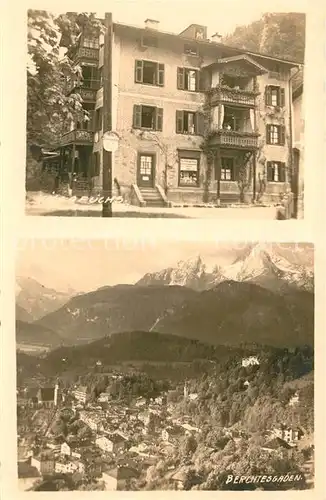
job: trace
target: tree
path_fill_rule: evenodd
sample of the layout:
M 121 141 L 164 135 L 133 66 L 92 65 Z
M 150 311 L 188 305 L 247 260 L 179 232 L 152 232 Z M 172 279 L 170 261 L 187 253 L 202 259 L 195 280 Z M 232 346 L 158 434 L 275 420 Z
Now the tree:
M 233 33 L 228 35 L 223 38 L 223 43 L 254 52 L 260 52 L 268 54 L 274 57 L 278 57 L 297 61 L 302 63 L 304 61 L 305 41 L 305 13 L 269 13 L 263 15 L 261 19 L 246 26 L 238 26 Z

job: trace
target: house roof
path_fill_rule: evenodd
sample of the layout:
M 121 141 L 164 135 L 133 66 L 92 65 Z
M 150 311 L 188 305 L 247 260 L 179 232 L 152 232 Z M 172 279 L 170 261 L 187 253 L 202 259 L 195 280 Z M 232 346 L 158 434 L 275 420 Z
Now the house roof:
M 40 475 L 36 467 L 31 466 L 28 462 L 18 462 L 18 477 L 21 478 L 26 478 L 39 477 Z
M 124 466 L 121 466 L 107 471 L 104 473 L 118 480 L 128 479 L 131 478 L 136 477 L 138 476 L 138 472 L 133 468 Z
M 40 397 L 42 401 L 54 401 L 55 389 L 54 387 L 49 387 L 51 388 L 41 388 L 40 391 Z
M 263 448 L 273 449 L 277 449 L 281 448 L 290 449 L 292 448 L 287 442 L 282 439 L 278 437 L 276 437 L 274 438 L 263 445 Z
M 108 440 L 109 440 L 114 443 L 117 443 L 126 441 L 126 439 L 124 437 L 119 434 L 113 434 L 109 436 L 106 436 Z
M 181 470 L 176 471 L 171 477 L 172 480 L 177 481 L 185 482 L 187 478 L 187 475 L 185 470 L 179 469 Z
M 293 100 L 297 98 L 301 95 L 303 91 L 304 79 L 304 71 L 302 67 L 293 77 L 292 80 L 292 96 Z
M 81 387 L 77 387 L 75 391 L 76 392 L 80 392 L 87 393 L 87 386 L 79 386 Z
M 213 42 L 207 39 L 206 40 L 196 39 L 184 36 L 180 34 L 173 33 L 159 30 L 155 29 L 154 33 L 156 36 L 173 38 L 176 39 L 191 43 L 196 43 L 204 47 L 216 48 L 222 50 L 230 55 L 245 54 L 243 53 L 256 57 L 267 59 L 281 63 L 293 67 L 299 66 L 300 62 L 292 61 L 256 52 L 248 51 L 235 47 L 226 45 L 222 43 Z M 128 31 L 130 32 L 135 31 L 139 33 L 147 30 L 145 29 L 147 28 L 133 25 L 129 25 L 122 23 L 118 22 L 113 24 L 113 29 L 117 31 Z
M 227 57 L 221 58 L 209 66 L 220 65 L 226 65 L 235 62 L 246 62 L 248 66 L 249 65 L 253 67 L 257 73 L 258 73 L 262 74 L 267 72 L 268 71 L 264 66 L 260 64 L 251 57 L 246 54 L 238 54 L 238 55 Z

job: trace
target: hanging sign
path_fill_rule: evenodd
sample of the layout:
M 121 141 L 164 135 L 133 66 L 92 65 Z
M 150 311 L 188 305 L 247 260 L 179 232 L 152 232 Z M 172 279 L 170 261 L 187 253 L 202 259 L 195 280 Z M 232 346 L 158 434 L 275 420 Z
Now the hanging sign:
M 114 153 L 118 149 L 119 137 L 117 133 L 112 131 L 108 131 L 103 134 L 103 146 L 106 151 Z

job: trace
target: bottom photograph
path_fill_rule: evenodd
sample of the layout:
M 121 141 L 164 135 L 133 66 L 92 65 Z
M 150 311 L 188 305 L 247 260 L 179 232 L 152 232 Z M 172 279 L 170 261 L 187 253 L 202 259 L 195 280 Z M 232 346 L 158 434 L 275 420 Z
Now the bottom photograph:
M 18 487 L 23 491 L 126 490 L 300 490 L 314 488 L 314 247 L 308 243 L 147 241 L 30 239 L 19 241 L 16 259 L 17 444 Z

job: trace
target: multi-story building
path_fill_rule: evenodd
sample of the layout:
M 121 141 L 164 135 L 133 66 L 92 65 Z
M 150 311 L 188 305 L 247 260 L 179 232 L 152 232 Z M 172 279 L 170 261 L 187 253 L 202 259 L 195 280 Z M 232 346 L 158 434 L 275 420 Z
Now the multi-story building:
M 179 34 L 160 32 L 157 21 L 147 20 L 142 28 L 113 22 L 109 49 L 112 54 L 111 91 L 111 106 L 112 130 L 118 139 L 118 148 L 112 155 L 114 184 L 121 195 L 133 203 L 141 205 L 152 202 L 166 204 L 170 202 L 199 203 L 206 201 L 234 202 L 256 200 L 279 202 L 282 193 L 290 189 L 292 157 L 292 102 L 291 79 L 300 64 L 223 45 L 219 39 L 208 39 L 206 27 L 193 24 Z M 90 188 L 94 194 L 102 190 L 103 156 L 103 89 L 104 42 L 90 39 L 83 35 L 75 52 L 75 60 L 82 65 L 84 80 L 79 90 L 92 119 L 83 123 L 72 123 L 70 131 L 62 138 L 60 146 L 61 168 Z

